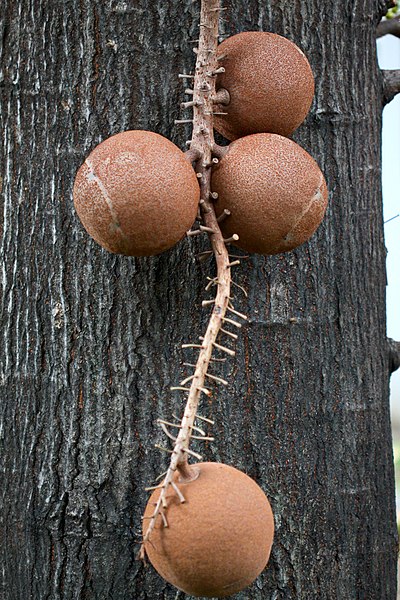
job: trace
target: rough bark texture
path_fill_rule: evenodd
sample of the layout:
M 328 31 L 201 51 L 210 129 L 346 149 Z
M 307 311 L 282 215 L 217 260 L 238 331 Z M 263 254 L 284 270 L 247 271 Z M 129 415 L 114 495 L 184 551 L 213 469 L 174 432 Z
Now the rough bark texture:
M 134 558 L 138 547 L 134 537 L 147 497 L 142 488 L 165 468 L 166 460 L 152 445 L 161 439 L 154 419 L 181 411 L 182 397 L 168 390 L 185 372 L 180 344 L 202 334 L 209 310 L 200 307 L 210 266 L 194 262 L 201 240 L 184 240 L 175 249 L 158 257 L 138 260 L 109 255 L 88 238 L 74 214 L 71 193 L 75 172 L 92 147 L 109 135 L 128 128 L 146 128 L 164 134 L 182 147 L 191 130 L 172 126 L 183 97 L 178 73 L 191 70 L 195 58 L 188 40 L 198 38 L 198 5 L 187 0 L 103 0 L 3 0 L 0 9 L 0 108 L 2 200 L 1 279 L 0 313 L 2 337 L 0 357 L 2 504 L 1 508 L 2 596 L 6 599 L 175 599 L 184 597 Z M 223 35 L 260 28 L 283 34 L 299 44 L 309 57 L 316 79 L 316 97 L 309 117 L 294 138 L 319 161 L 331 192 L 327 218 L 313 239 L 295 252 L 270 258 L 252 256 L 242 269 L 241 283 L 249 289 L 247 309 L 250 319 L 237 345 L 237 355 L 219 373 L 231 382 L 226 390 L 219 390 L 205 411 L 216 419 L 217 442 L 209 447 L 206 458 L 230 463 L 253 476 L 269 496 L 275 514 L 276 538 L 269 567 L 251 588 L 236 597 L 242 599 L 394 599 L 397 543 L 388 395 L 389 357 L 385 335 L 385 268 L 380 181 L 380 143 L 382 88 L 376 62 L 375 27 L 386 2 L 326 0 L 231 1 L 222 21 Z

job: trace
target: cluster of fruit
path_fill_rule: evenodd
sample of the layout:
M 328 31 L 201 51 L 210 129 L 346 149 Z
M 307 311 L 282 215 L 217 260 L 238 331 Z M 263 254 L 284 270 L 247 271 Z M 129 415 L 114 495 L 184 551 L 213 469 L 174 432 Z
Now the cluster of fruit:
M 287 137 L 302 123 L 310 108 L 314 91 L 313 75 L 306 57 L 294 43 L 276 34 L 263 32 L 244 32 L 227 39 L 219 47 L 225 69 L 218 83 L 229 91 L 230 99 L 226 116 L 216 116 L 215 128 L 232 142 L 226 155 L 213 172 L 213 189 L 220 195 L 216 207 L 217 214 L 227 208 L 233 215 L 222 224 L 223 233 L 229 236 L 235 233 L 240 236 L 237 245 L 246 251 L 264 254 L 274 254 L 291 250 L 306 241 L 314 232 L 323 218 L 327 203 L 327 189 L 323 175 L 313 158 L 298 145 Z
M 218 52 L 225 71 L 218 76 L 217 87 L 229 91 L 229 104 L 220 109 L 228 111 L 226 115 L 216 115 L 214 121 L 215 129 L 232 141 L 225 156 L 213 169 L 212 180 L 213 190 L 219 195 L 215 207 L 217 215 L 228 209 L 232 215 L 220 226 L 226 237 L 239 234 L 238 246 L 248 252 L 271 254 L 292 250 L 310 237 L 321 222 L 327 206 L 327 189 L 323 175 L 313 158 L 288 137 L 303 121 L 310 107 L 314 91 L 314 82 L 310 66 L 305 56 L 295 44 L 276 34 L 261 32 L 244 32 L 231 37 L 220 44 Z M 104 141 L 93 150 L 77 173 L 74 188 L 74 201 L 77 212 L 85 228 L 94 239 L 109 251 L 134 256 L 154 255 L 170 248 L 182 238 L 195 220 L 199 199 L 199 187 L 195 172 L 182 151 L 166 138 L 153 132 L 133 130 L 117 134 Z
M 220 220 L 222 233 L 247 252 L 274 254 L 293 249 L 308 239 L 320 224 L 326 209 L 328 195 L 324 177 L 312 157 L 287 137 L 301 124 L 310 108 L 314 91 L 314 79 L 307 59 L 295 44 L 276 34 L 260 32 L 245 32 L 227 39 L 217 48 L 221 65 L 216 85 L 218 98 L 224 98 L 224 105 L 216 108 L 214 128 L 231 142 L 221 158 L 212 168 L 212 187 L 216 215 L 230 214 L 229 219 Z M 165 482 L 156 487 L 147 505 L 143 519 L 143 528 L 145 552 L 160 575 L 180 589 L 194 596 L 225 597 L 244 589 L 258 576 L 268 562 L 274 534 L 274 519 L 268 499 L 258 485 L 246 475 L 233 467 L 219 463 L 200 463 L 191 467 L 192 477 L 186 480 L 175 468 L 169 487 Z M 154 255 L 170 248 L 183 237 L 196 218 L 200 196 L 197 174 L 184 153 L 166 138 L 148 131 L 128 131 L 111 137 L 95 148 L 78 171 L 74 187 L 74 200 L 77 212 L 85 228 L 94 239 L 109 251 L 134 256 Z M 151 539 L 146 535 L 149 524 L 161 515 L 151 532 Z

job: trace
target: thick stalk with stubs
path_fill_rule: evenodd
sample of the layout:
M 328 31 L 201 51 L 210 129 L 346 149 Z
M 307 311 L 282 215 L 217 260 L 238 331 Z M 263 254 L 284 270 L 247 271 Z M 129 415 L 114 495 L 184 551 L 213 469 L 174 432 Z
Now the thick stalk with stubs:
M 184 344 L 183 347 L 192 347 L 199 350 L 193 374 L 171 389 L 180 389 L 188 392 L 184 413 L 180 423 L 172 423 L 159 419 L 159 423 L 168 437 L 174 441 L 169 467 L 161 484 L 147 489 L 162 489 L 144 535 L 140 556 L 144 559 L 146 544 L 149 540 L 158 518 L 163 520 L 164 526 L 169 526 L 164 512 L 167 507 L 166 493 L 171 485 L 181 502 L 185 502 L 185 498 L 174 478 L 175 471 L 179 471 L 181 480 L 186 482 L 197 478 L 198 472 L 195 465 L 189 465 L 188 460 L 191 455 L 200 460 L 201 456 L 190 449 L 190 441 L 194 433 L 197 439 L 210 440 L 199 427 L 195 425 L 196 418 L 205 419 L 198 415 L 198 407 L 202 394 L 209 396 L 211 392 L 207 386 L 207 380 L 222 384 L 228 383 L 216 375 L 207 372 L 214 352 L 230 356 L 235 354 L 219 336 L 229 339 L 236 339 L 237 335 L 229 329 L 230 325 L 240 329 L 241 323 L 236 319 L 246 319 L 246 317 L 234 309 L 230 302 L 231 270 L 239 261 L 231 261 L 225 244 L 238 238 L 234 236 L 229 240 L 224 240 L 219 225 L 221 219 L 229 217 L 228 210 L 217 220 L 213 204 L 214 196 L 211 186 L 212 168 L 223 155 L 225 150 L 214 143 L 213 118 L 218 106 L 229 101 L 229 94 L 224 90 L 216 91 L 216 78 L 223 70 L 217 58 L 219 12 L 220 12 L 219 0 L 202 0 L 200 19 L 200 34 L 198 47 L 193 89 L 187 89 L 186 93 L 192 97 L 190 101 L 183 103 L 182 108 L 193 108 L 193 132 L 187 157 L 194 165 L 199 180 L 200 190 L 200 226 L 198 230 L 190 231 L 188 235 L 206 232 L 209 236 L 217 267 L 216 277 L 211 279 L 207 288 L 216 287 L 215 299 L 203 301 L 203 305 L 213 304 L 213 308 L 206 331 L 200 343 Z M 171 429 L 175 428 L 179 431 L 176 436 L 171 433 Z M 182 80 L 187 76 L 181 74 Z

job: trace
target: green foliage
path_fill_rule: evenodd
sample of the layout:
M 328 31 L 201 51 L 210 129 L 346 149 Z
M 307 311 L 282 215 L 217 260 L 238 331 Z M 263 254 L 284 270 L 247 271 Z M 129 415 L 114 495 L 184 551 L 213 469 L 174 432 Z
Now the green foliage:
M 394 6 L 389 9 L 385 16 L 387 19 L 391 19 L 399 15 L 400 15 L 400 7 L 399 0 L 394 0 Z

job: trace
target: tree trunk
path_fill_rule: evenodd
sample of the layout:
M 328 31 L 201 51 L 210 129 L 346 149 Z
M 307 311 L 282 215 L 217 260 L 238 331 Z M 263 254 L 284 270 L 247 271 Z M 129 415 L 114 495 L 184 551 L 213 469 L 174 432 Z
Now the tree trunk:
M 3 596 L 6 600 L 36 599 L 174 599 L 186 597 L 134 558 L 147 494 L 142 489 L 165 469 L 167 458 L 152 446 L 161 439 L 154 419 L 182 412 L 183 396 L 169 390 L 186 371 L 181 363 L 192 356 L 179 346 L 203 333 L 210 308 L 201 309 L 207 275 L 212 274 L 213 264 L 195 262 L 195 255 L 208 242 L 192 238 L 156 258 L 135 259 L 111 255 L 90 240 L 74 213 L 71 191 L 77 168 L 98 142 L 124 129 L 147 129 L 161 133 L 183 148 L 190 126 L 173 126 L 184 91 L 178 73 L 192 70 L 195 58 L 189 41 L 198 38 L 198 2 L 130 0 L 3 0 L 0 9 L 0 109 L 2 194 L 0 375 L 2 459 L 1 521 Z M 231 1 L 220 28 L 224 37 L 245 30 L 271 30 L 297 42 L 310 60 L 317 83 L 312 112 L 294 137 L 317 160 L 327 179 L 331 202 L 324 222 L 312 240 L 293 252 L 273 257 L 253 256 L 237 271 L 250 296 L 238 306 L 251 317 L 237 344 L 237 355 L 219 370 L 230 386 L 218 390 L 203 413 L 214 417 L 216 441 L 206 449 L 205 459 L 230 463 L 255 478 L 269 496 L 275 515 L 276 535 L 270 564 L 252 588 L 235 597 L 239 599 L 395 600 L 397 543 L 388 394 L 389 365 L 385 326 L 385 250 L 383 236 L 380 167 L 382 85 L 376 61 L 375 32 L 384 1 L 299 0 Z

